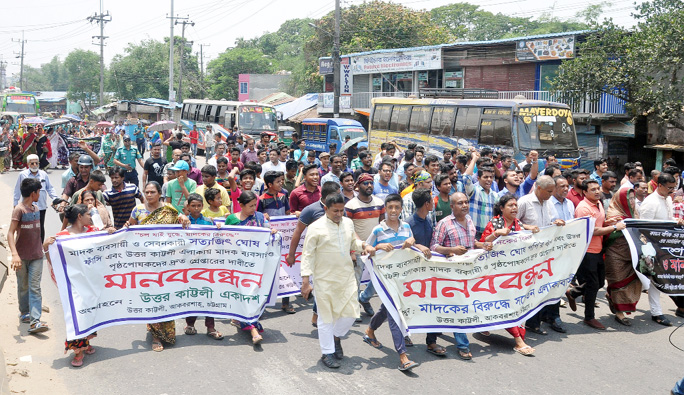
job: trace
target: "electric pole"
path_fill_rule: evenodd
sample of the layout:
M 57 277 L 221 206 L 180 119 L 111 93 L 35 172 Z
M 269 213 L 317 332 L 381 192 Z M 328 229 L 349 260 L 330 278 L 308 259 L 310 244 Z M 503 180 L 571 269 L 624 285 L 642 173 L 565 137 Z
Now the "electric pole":
M 200 97 L 204 99 L 203 86 L 204 71 L 203 64 L 203 47 L 206 46 L 210 46 L 210 44 L 199 44 L 200 48 L 199 59 L 200 57 Z
M 186 25 L 194 26 L 194 22 L 188 20 L 187 16 L 182 22 L 176 21 L 175 24 L 182 24 L 182 39 L 179 56 L 180 58 L 179 62 L 180 62 L 179 84 L 178 87 L 178 101 L 182 103 L 182 89 L 183 67 L 184 55 L 186 43 L 185 44 L 184 34 Z
M 104 24 L 112 20 L 108 10 L 106 14 L 103 13 L 103 0 L 100 0 L 100 10 L 99 14 L 95 14 L 87 18 L 88 21 L 92 23 L 95 22 L 99 23 L 100 27 L 100 35 L 91 37 L 95 39 L 99 39 L 99 44 L 93 43 L 95 45 L 100 45 L 100 71 L 99 94 L 99 98 L 98 103 L 100 106 L 104 105 L 104 40 L 109 37 L 104 36 Z
M 6 74 L 6 70 L 7 62 L 3 60 L 2 61 L 2 56 L 0 54 L 0 91 L 4 90 L 5 88 Z
M 16 57 L 21 59 L 20 68 L 20 77 L 19 86 L 22 91 L 23 91 L 23 87 L 24 83 L 23 79 L 24 63 L 24 58 L 25 54 L 24 47 L 27 40 L 24 39 L 24 32 L 22 29 L 22 36 L 21 40 L 18 40 L 12 39 L 13 42 L 20 42 L 21 44 L 21 53 L 19 54 L 15 52 Z
M 175 19 L 188 19 L 184 18 L 174 17 L 174 0 L 171 0 L 171 9 L 170 16 L 166 16 L 170 21 L 170 39 L 169 44 L 170 48 L 169 53 L 169 79 L 168 84 L 169 96 L 170 116 L 170 120 L 174 121 L 175 105 L 174 80 L 174 25 Z
M 340 4 L 340 0 L 335 0 L 335 8 L 334 37 L 333 58 L 334 88 L 334 99 L 333 108 L 334 118 L 338 118 L 340 110 L 339 106 L 340 96 L 340 78 L 341 80 L 340 71 L 340 21 L 341 17 Z

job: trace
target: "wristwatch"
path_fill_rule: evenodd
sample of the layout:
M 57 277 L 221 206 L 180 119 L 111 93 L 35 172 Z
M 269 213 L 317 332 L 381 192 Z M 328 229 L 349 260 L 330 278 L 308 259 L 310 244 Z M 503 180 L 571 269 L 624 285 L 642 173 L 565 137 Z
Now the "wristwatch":
M 613 225 L 614 231 L 617 231 L 617 226 L 615 225 Z

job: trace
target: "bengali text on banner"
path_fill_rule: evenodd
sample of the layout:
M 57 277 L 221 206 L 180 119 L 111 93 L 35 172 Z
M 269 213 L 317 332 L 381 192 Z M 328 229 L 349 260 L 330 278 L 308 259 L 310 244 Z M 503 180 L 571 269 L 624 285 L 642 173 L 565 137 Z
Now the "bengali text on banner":
M 634 269 L 645 288 L 649 287 L 651 282 L 660 291 L 669 295 L 684 295 L 684 229 L 672 221 L 625 220 L 627 227 L 623 232 L 629 245 Z
M 121 230 L 111 235 L 101 232 L 61 237 L 50 247 L 50 256 L 63 307 L 69 340 L 85 336 L 104 327 L 121 324 L 161 322 L 187 316 L 203 315 L 249 321 L 257 320 L 267 305 L 274 305 L 278 286 L 278 266 L 281 255 L 281 238 L 264 228 L 223 226 L 220 230 L 210 226 L 194 226 L 188 230 L 176 225 L 146 225 Z
M 565 226 L 552 226 L 541 229 L 540 233 L 519 232 L 496 239 L 492 251 L 470 250 L 464 255 L 447 258 L 433 252 L 432 258 L 428 260 L 415 249 L 396 249 L 389 253 L 378 253 L 374 258 L 366 260 L 366 266 L 373 271 L 372 280 L 381 299 L 394 319 L 405 330 L 415 333 L 455 331 L 465 333 L 507 328 L 520 324 L 529 318 L 545 305 L 558 302 L 570 284 L 587 248 L 594 224 L 592 218 L 581 218 L 567 222 Z

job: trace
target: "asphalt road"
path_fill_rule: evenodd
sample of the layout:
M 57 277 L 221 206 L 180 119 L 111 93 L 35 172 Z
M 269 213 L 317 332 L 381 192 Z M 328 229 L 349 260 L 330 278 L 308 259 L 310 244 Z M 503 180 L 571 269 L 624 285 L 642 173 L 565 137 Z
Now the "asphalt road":
M 118 394 L 152 394 L 233 393 L 239 394 L 364 393 L 543 394 L 667 394 L 675 382 L 684 375 L 682 364 L 684 353 L 671 345 L 669 339 L 684 350 L 684 329 L 673 332 L 684 320 L 674 316 L 674 303 L 663 297 L 663 308 L 676 327 L 666 328 L 651 322 L 646 295 L 640 301 L 638 311 L 629 317 L 634 325 L 628 328 L 615 323 L 601 291 L 597 316 L 609 329 L 600 333 L 582 324 L 580 315 L 567 309 L 560 309 L 568 334 L 550 332 L 548 336 L 529 334 L 527 342 L 538 350 L 533 358 L 513 353 L 514 340 L 503 330 L 493 332 L 489 338 L 469 334 L 474 360 L 465 362 L 458 359 L 453 339 L 448 333 L 438 339 L 438 343 L 447 347 L 449 355 L 442 359 L 425 352 L 423 333 L 411 336 L 416 345 L 409 349 L 409 357 L 421 365 L 408 374 L 397 371 L 398 362 L 387 324 L 376 332 L 384 347 L 376 351 L 361 340 L 369 318 L 354 326 L 343 343 L 345 357 L 339 370 L 329 371 L 321 363 L 316 329 L 311 326 L 311 305 L 300 298 L 295 301 L 296 315 L 287 315 L 276 308 L 268 308 L 261 321 L 265 328 L 263 345 L 253 348 L 249 335 L 230 326 L 228 320 L 217 320 L 217 328 L 227 337 L 219 342 L 204 335 L 203 319 L 197 322 L 198 336 L 183 335 L 184 320 L 176 320 L 177 342 L 160 353 L 151 352 L 151 339 L 143 325 L 124 325 L 102 329 L 93 341 L 97 351 L 94 355 L 86 356 L 84 366 L 77 369 L 70 366 L 71 354 L 63 355 L 64 321 L 56 288 L 44 273 L 43 280 L 43 299 L 52 312 L 43 316 L 53 328 L 38 340 L 25 334 L 26 327 L 7 322 L 10 332 L 3 337 L 6 361 L 16 361 L 19 356 L 33 353 L 32 375 L 41 377 L 40 369 L 51 369 L 60 379 L 44 385 L 46 392 L 31 389 L 25 393 Z M 0 176 L 0 188 L 2 192 L 1 217 L 8 218 L 11 207 L 11 197 L 18 171 Z M 58 230 L 58 215 L 49 209 L 47 219 L 47 235 L 54 235 Z M 3 319 L 17 316 L 16 304 L 1 305 Z M 52 170 L 49 178 L 59 187 L 62 170 Z M 9 384 L 13 391 L 23 391 L 14 379 Z M 0 300 L 17 291 L 10 285 Z M 380 303 L 377 297 L 371 301 L 377 310 Z

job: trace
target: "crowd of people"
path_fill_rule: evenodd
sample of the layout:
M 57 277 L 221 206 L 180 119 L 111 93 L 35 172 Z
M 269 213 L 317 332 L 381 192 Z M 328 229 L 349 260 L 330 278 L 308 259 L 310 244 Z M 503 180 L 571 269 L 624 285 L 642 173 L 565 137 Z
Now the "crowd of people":
M 491 249 L 497 238 L 519 231 L 537 232 L 545 226 L 562 226 L 574 218 L 591 216 L 596 220 L 591 242 L 563 302 L 544 307 L 526 323 L 506 329 L 514 339 L 514 351 L 527 357 L 537 351 L 526 342 L 526 331 L 547 336 L 546 327 L 562 334 L 568 330 L 560 315 L 561 306 L 576 310 L 581 296 L 585 326 L 601 331 L 607 328 L 596 316 L 598 291 L 607 283 L 606 297 L 616 324 L 627 326 L 634 324 L 626 316 L 635 311 L 642 292 L 622 230 L 628 218 L 684 221 L 684 203 L 680 169 L 670 159 L 647 179 L 640 163 L 625 163 L 623 175 L 608 171 L 606 160 L 595 160 L 593 173 L 584 169 L 562 170 L 553 155 L 542 158 L 533 150 L 519 163 L 509 156 L 486 148 L 471 151 L 445 150 L 441 158 L 412 143 L 405 150 L 393 142 L 383 143 L 378 154 L 355 145 L 343 153 L 308 151 L 295 132 L 291 146 L 275 142 L 265 133 L 258 140 L 235 133 L 226 138 L 210 130 L 204 131 L 207 143 L 205 165 L 198 169 L 195 142 L 185 142 L 182 131 L 151 142 L 148 159 L 126 136 L 121 141 L 113 130 L 104 136 L 105 154 L 92 152 L 69 158 L 69 166 L 62 179 L 62 194 L 58 195 L 40 164 L 40 157 L 32 153 L 25 158 L 28 168 L 20 174 L 14 194 L 14 208 L 8 239 L 19 284 L 20 320 L 29 324 L 29 334 L 49 329 L 41 319 L 40 279 L 44 253 L 57 236 L 101 230 L 110 231 L 139 224 L 213 224 L 213 218 L 225 218 L 225 225 L 269 227 L 270 217 L 293 214 L 299 218 L 285 262 L 295 264 L 296 247 L 307 229 L 301 258 L 302 298 L 315 297 L 311 324 L 317 328 L 323 365 L 337 369 L 343 356 L 341 339 L 355 322 L 361 322 L 361 310 L 371 318 L 362 340 L 375 349 L 383 347 L 377 337 L 379 327 L 387 320 L 402 371 L 418 365 L 409 359 L 406 348 L 414 345 L 411 338 L 404 335 L 383 304 L 376 312 L 370 302 L 375 292 L 372 282 L 361 290 L 362 255 L 416 246 L 428 259 L 433 251 L 447 256 L 460 255 L 471 249 Z M 149 323 L 155 352 L 175 342 L 175 322 Z M 664 315 L 659 291 L 652 285 L 647 291 L 652 321 L 668 327 L 673 323 Z M 95 352 L 90 337 L 66 342 L 65 351 L 74 350 L 73 366 L 81 366 L 85 355 Z M 63 221 L 62 232 L 45 240 L 44 219 L 49 204 L 60 212 Z M 254 344 L 263 342 L 261 322 L 231 322 L 249 334 Z M 473 358 L 466 333 L 454 333 L 459 358 L 466 360 Z M 439 357 L 447 356 L 446 349 L 437 343 L 438 333 L 428 333 L 425 340 L 427 352 Z M 205 319 L 206 334 L 217 341 L 224 338 L 211 317 Z M 196 335 L 196 316 L 185 319 L 185 335 Z M 684 317 L 684 297 L 673 297 L 677 316 Z M 287 314 L 297 313 L 286 297 L 279 307 Z M 108 175 L 112 188 L 104 187 Z M 310 281 L 315 276 L 315 291 Z

